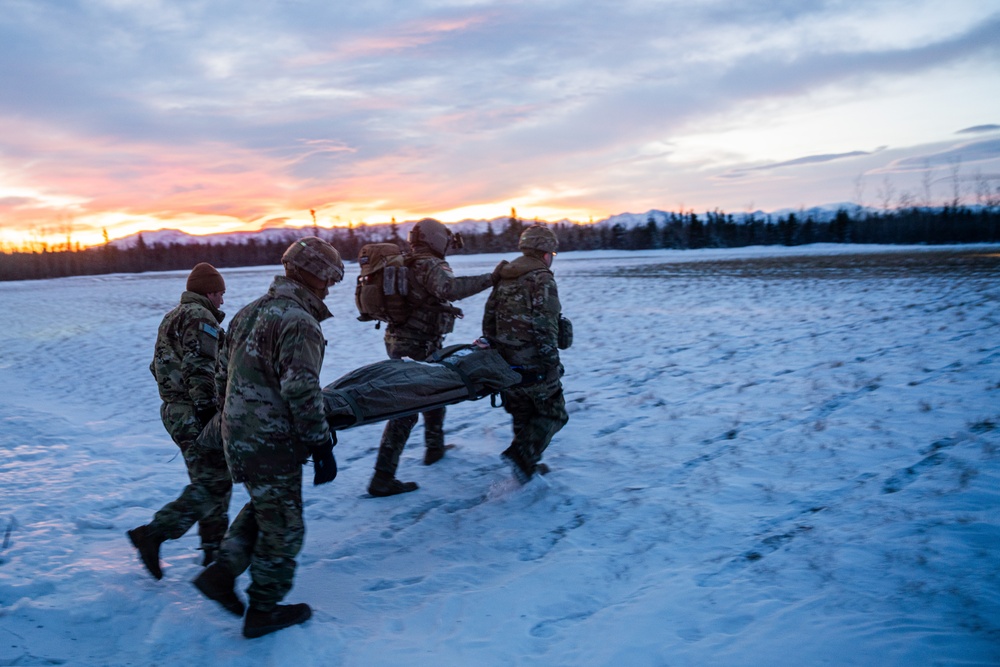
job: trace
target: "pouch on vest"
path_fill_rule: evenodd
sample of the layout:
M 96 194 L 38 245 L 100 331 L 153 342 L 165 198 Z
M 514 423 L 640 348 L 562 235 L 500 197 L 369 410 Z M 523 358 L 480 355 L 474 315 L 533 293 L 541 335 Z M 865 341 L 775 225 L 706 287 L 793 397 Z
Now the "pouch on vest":
M 558 322 L 558 328 L 557 347 L 561 350 L 565 350 L 570 348 L 573 342 L 573 333 L 572 322 L 560 314 Z
M 360 249 L 358 260 L 361 269 L 357 282 L 355 297 L 356 305 L 359 312 L 358 321 L 374 321 L 401 324 L 409 318 L 410 310 L 407 299 L 409 291 L 408 270 L 400 249 L 395 243 L 374 243 L 365 245 Z

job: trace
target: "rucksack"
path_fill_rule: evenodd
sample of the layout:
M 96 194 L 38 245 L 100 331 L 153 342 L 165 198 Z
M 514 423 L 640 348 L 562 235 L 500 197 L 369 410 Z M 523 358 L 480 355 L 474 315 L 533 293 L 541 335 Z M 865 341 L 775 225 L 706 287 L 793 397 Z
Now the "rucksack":
M 360 248 L 358 259 L 360 272 L 357 281 L 355 299 L 360 321 L 377 321 L 376 329 L 380 322 L 403 324 L 410 317 L 410 309 L 407 298 L 409 292 L 408 273 L 401 250 L 395 243 L 368 243 Z

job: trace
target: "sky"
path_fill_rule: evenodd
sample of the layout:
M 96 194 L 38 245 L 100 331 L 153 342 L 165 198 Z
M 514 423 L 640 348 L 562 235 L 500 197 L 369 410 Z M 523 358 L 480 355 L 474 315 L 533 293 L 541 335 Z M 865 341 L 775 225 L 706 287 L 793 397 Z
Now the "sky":
M 982 0 L 876 0 L 856 1 L 628 0 L 613 2 L 450 0 L 362 1 L 348 4 L 308 0 L 3 0 L 0 27 L 0 248 L 26 243 L 98 243 L 140 231 L 169 228 L 198 234 L 313 224 L 328 226 L 436 217 L 446 222 L 507 216 L 513 207 L 525 219 L 591 221 L 619 213 L 670 210 L 766 211 L 849 202 L 872 206 L 953 202 L 973 203 L 1000 184 L 1000 4 Z

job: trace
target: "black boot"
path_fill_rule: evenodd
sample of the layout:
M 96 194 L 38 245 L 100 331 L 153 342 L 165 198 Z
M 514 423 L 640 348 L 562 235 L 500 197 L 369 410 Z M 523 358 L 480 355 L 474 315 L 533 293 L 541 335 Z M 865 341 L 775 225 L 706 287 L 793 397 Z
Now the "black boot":
M 256 638 L 294 625 L 303 623 L 311 617 L 311 609 L 308 604 L 300 603 L 291 605 L 278 605 L 268 612 L 260 611 L 252 607 L 248 611 L 244 620 L 243 635 L 247 638 Z
M 235 593 L 235 578 L 227 568 L 219 563 L 212 563 L 193 581 L 194 586 L 204 595 L 210 599 L 217 602 L 230 613 L 242 617 L 246 606 Z
M 372 479 L 368 488 L 369 494 L 375 497 L 386 497 L 414 491 L 420 487 L 414 482 L 404 482 L 400 481 L 391 475 L 377 470 Z
M 147 526 L 143 525 L 128 531 L 127 534 L 134 547 L 138 549 L 141 560 L 146 568 L 154 578 L 158 580 L 162 579 L 162 571 L 159 560 L 159 550 L 161 545 L 165 540 L 161 537 L 152 533 Z
M 535 472 L 535 465 L 525 460 L 521 453 L 509 446 L 505 451 L 501 453 L 501 458 L 508 463 L 515 477 L 519 483 L 523 485 L 527 483 Z
M 427 446 L 425 449 L 424 459 L 423 461 L 424 465 L 431 465 L 442 459 L 445 455 L 445 446 Z

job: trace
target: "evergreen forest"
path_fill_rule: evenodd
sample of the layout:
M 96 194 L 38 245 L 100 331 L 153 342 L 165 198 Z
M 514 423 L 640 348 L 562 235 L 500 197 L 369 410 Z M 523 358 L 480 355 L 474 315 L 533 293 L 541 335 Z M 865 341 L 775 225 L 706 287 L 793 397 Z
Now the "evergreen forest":
M 818 243 L 867 244 L 924 244 L 931 245 L 1000 242 L 1000 207 L 980 207 L 948 206 L 941 208 L 912 208 L 875 212 L 858 208 L 852 212 L 841 208 L 830 219 L 818 220 L 811 215 L 791 213 L 783 216 L 735 215 L 719 212 L 650 213 L 645 223 L 629 227 L 624 225 L 559 223 L 550 225 L 558 235 L 561 251 L 608 249 L 631 250 L 664 248 L 685 249 L 778 245 L 791 246 Z M 205 260 L 218 268 L 277 264 L 288 244 L 295 238 L 312 234 L 328 240 L 340 251 L 345 261 L 356 260 L 360 248 L 367 243 L 392 241 L 407 249 L 395 223 L 331 228 L 315 226 L 291 231 L 280 239 L 262 241 L 251 237 L 241 242 L 146 244 L 141 235 L 132 247 L 120 248 L 111 243 L 87 248 L 38 249 L 0 253 L 0 280 L 42 279 L 70 276 L 188 269 Z M 463 232 L 464 247 L 451 254 L 514 253 L 521 230 L 533 222 L 521 220 L 514 211 L 508 219 L 487 224 L 481 232 Z

